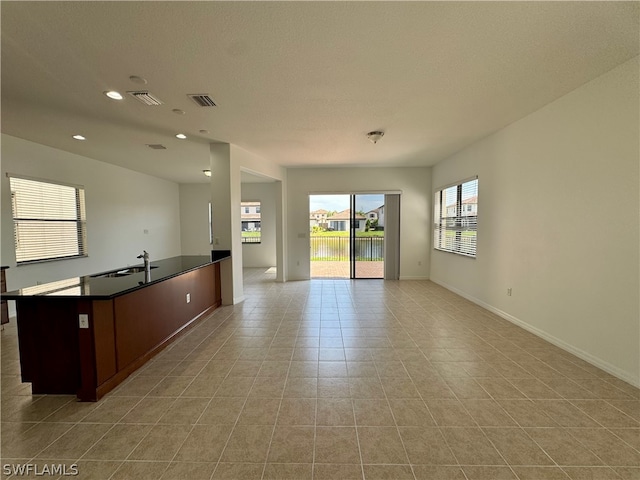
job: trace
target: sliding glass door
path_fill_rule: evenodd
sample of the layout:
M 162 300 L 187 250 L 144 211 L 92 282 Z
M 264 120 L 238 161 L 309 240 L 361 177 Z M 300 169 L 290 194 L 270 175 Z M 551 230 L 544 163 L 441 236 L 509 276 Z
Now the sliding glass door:
M 350 256 L 350 278 L 356 279 L 371 278 L 384 279 L 384 213 L 385 207 L 383 194 L 353 194 L 351 198 L 351 224 L 350 245 L 351 249 Z
M 338 194 L 334 195 L 310 195 L 310 278 L 384 278 L 385 234 L 385 195 L 381 194 Z
M 326 195 L 310 195 L 309 199 L 310 237 L 310 278 L 350 278 L 350 194 L 328 194 Z

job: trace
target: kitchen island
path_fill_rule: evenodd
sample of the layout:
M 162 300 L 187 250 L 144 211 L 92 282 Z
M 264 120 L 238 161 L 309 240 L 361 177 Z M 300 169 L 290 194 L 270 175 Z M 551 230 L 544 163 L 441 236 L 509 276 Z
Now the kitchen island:
M 182 331 L 221 305 L 220 263 L 231 256 L 228 252 L 213 252 L 212 257 L 200 256 L 181 256 L 151 262 L 149 271 L 140 266 L 123 268 L 106 272 L 26 288 L 2 294 L 2 300 L 15 300 L 22 382 L 32 382 L 32 394 L 76 394 L 81 401 L 96 401 L 119 384 L 133 372 L 166 346 Z

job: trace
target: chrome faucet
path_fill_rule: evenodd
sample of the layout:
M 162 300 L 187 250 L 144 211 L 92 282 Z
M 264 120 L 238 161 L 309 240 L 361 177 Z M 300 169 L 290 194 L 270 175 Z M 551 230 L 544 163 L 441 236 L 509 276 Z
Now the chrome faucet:
M 144 262 L 144 266 L 145 274 L 146 277 L 150 277 L 150 260 L 148 252 L 147 252 L 143 250 L 143 254 L 137 256 L 138 259 L 142 258 Z

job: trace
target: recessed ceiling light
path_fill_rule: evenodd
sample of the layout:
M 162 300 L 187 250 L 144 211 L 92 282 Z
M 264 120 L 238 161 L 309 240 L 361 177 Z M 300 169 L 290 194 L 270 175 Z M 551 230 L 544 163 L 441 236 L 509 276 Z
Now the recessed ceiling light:
M 75 134 L 77 135 L 73 135 L 72 139 L 73 138 L 77 140 L 86 140 L 86 137 L 82 136 L 83 135 Z
M 179 139 L 186 139 L 187 137 L 187 136 L 181 133 L 174 135 Z
M 172 112 L 179 115 L 183 115 L 186 113 L 183 110 L 179 109 L 173 109 Z
M 104 94 L 108 97 L 115 100 L 121 100 L 124 98 L 123 97 L 119 92 L 115 91 L 105 91 Z
M 202 134 L 206 134 L 210 133 L 209 131 L 205 129 L 202 129 L 198 131 Z
M 203 170 L 203 172 L 207 177 L 211 177 L 212 173 L 211 175 L 211 170 L 207 169 L 205 170 Z

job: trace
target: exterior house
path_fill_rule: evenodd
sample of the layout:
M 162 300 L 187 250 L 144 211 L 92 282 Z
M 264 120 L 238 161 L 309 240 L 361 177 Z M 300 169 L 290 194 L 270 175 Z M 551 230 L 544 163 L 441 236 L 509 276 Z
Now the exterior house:
M 328 228 L 327 219 L 329 212 L 323 209 L 319 209 L 314 211 L 310 212 L 310 231 L 313 227 Z
M 461 216 L 477 216 L 477 207 L 478 199 L 477 194 L 466 199 L 462 200 L 462 209 Z M 447 206 L 447 217 L 451 217 L 456 216 L 456 202 Z
M 381 206 L 366 213 L 366 218 L 372 223 L 377 220 L 376 228 L 384 229 L 384 205 Z
M 242 231 L 261 231 L 261 223 L 260 202 L 241 202 L 241 215 Z
M 346 209 L 331 216 L 327 218 L 328 226 L 329 229 L 337 231 L 349 231 L 349 224 L 351 217 L 351 209 Z M 366 222 L 367 218 L 364 216 L 356 213 L 355 218 L 355 227 L 356 231 L 365 231 Z
M 475 225 L 476 221 L 466 217 L 477 217 L 478 203 L 478 199 L 477 194 L 466 199 L 462 200 L 462 209 L 461 213 L 462 221 L 462 226 L 466 226 Z M 451 222 L 455 223 L 457 215 L 456 212 L 456 203 L 447 206 L 446 211 L 447 216 Z

